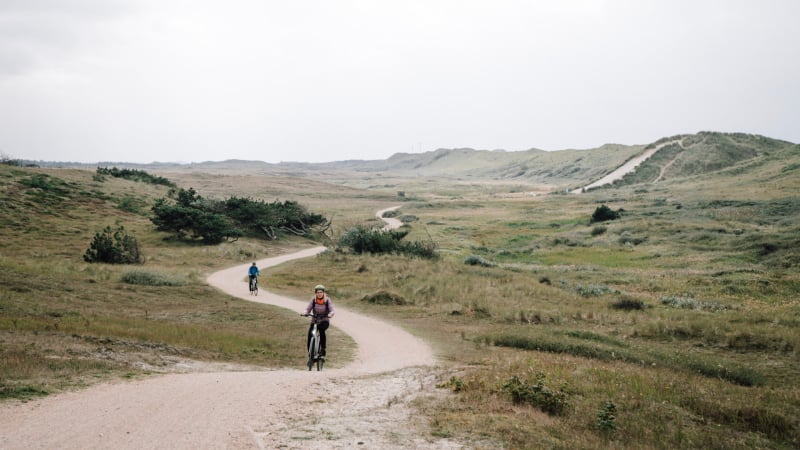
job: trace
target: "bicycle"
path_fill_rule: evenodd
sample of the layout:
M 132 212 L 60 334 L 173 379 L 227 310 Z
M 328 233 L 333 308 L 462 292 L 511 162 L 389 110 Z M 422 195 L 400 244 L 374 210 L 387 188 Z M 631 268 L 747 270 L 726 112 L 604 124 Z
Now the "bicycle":
M 308 349 L 308 360 L 307 364 L 309 372 L 316 364 L 317 371 L 321 371 L 325 361 L 325 356 L 320 353 L 320 336 L 317 325 L 316 319 L 325 317 L 324 315 L 316 314 L 300 314 L 303 316 L 313 318 L 312 324 L 311 337 Z
M 258 284 L 257 277 L 254 276 L 250 278 L 249 286 L 250 294 L 253 295 L 257 296 L 258 294 Z

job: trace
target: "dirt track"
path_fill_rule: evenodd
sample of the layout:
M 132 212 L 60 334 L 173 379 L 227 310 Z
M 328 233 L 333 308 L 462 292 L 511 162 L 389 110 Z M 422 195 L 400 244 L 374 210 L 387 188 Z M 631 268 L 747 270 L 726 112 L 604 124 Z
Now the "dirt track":
M 354 361 L 342 369 L 309 372 L 304 368 L 277 370 L 172 374 L 134 381 L 98 385 L 82 391 L 66 393 L 25 403 L 10 403 L 0 406 L 0 449 L 43 448 L 79 449 L 214 448 L 462 448 L 454 442 L 426 438 L 427 424 L 414 417 L 407 405 L 415 396 L 432 394 L 435 382 L 433 353 L 427 344 L 398 327 L 338 307 L 332 324 L 351 336 L 358 346 Z M 252 300 L 244 280 L 248 264 L 217 272 L 208 278 L 210 284 L 233 296 Z M 306 302 L 262 291 L 256 300 L 301 312 Z M 325 249 L 319 247 L 292 254 L 258 261 L 262 270 L 292 259 L 312 256 Z

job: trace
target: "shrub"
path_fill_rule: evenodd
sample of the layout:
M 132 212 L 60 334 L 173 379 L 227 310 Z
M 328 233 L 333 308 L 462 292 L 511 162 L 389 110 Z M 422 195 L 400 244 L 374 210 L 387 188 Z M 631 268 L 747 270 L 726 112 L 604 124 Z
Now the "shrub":
M 663 305 L 668 306 L 686 309 L 704 310 L 711 311 L 717 311 L 729 309 L 727 305 L 715 302 L 699 301 L 687 296 L 672 296 L 668 297 L 664 297 L 660 300 Z
M 223 201 L 211 200 L 198 195 L 194 188 L 177 190 L 175 202 L 164 198 L 158 199 L 152 209 L 154 215 L 150 220 L 156 225 L 158 230 L 172 232 L 180 239 L 201 239 L 204 244 L 217 244 L 229 239 L 236 239 L 244 234 L 274 240 L 282 233 L 289 233 L 300 236 L 307 236 L 313 233 L 324 233 L 331 224 L 324 216 L 308 212 L 306 208 L 294 201 L 274 202 L 270 203 L 243 198 L 233 197 Z
M 86 262 L 98 262 L 116 264 L 140 264 L 144 262 L 136 238 L 126 233 L 122 226 L 112 232 L 111 226 L 106 226 L 102 232 L 96 233 L 92 242 L 83 257 Z
M 146 205 L 144 201 L 140 199 L 128 196 L 124 196 L 117 204 L 117 208 L 123 211 L 136 214 L 141 214 L 142 210 Z
M 545 375 L 541 372 L 536 373 L 536 382 L 532 384 L 523 381 L 516 375 L 507 380 L 502 386 L 502 390 L 510 395 L 512 402 L 516 404 L 529 404 L 551 415 L 557 415 L 565 413 L 569 405 L 566 392 L 561 389 L 552 389 L 545 384 Z
M 607 221 L 614 220 L 620 217 L 621 213 L 620 211 L 614 211 L 606 205 L 602 205 L 599 207 L 597 207 L 591 217 L 590 223 L 602 222 Z
M 616 417 L 616 405 L 611 401 L 607 401 L 601 410 L 597 415 L 597 428 L 602 432 L 608 434 L 616 429 L 616 425 L 615 421 Z
M 0 164 L 1 164 L 20 167 L 24 165 L 22 161 L 18 159 L 11 158 L 11 157 L 4 154 L 0 154 Z
M 339 238 L 338 243 L 339 247 L 349 247 L 351 251 L 358 254 L 367 253 L 375 254 L 392 253 L 402 254 L 427 258 L 434 258 L 437 256 L 435 252 L 436 245 L 433 241 L 423 242 L 419 241 L 407 242 L 400 242 L 408 234 L 408 230 L 384 230 L 358 226 L 349 230 Z
M 454 392 L 460 392 L 464 390 L 465 384 L 463 380 L 455 376 L 451 376 L 451 378 L 447 382 L 443 383 L 437 384 L 437 388 L 446 388 L 450 389 Z
M 387 291 L 381 290 L 379 291 L 365 296 L 361 298 L 361 302 L 362 301 L 375 304 L 390 305 L 405 305 L 411 303 L 401 296 L 397 294 Z
M 591 285 L 585 286 L 581 285 L 577 285 L 575 288 L 578 294 L 584 297 L 594 297 L 601 296 L 608 293 L 616 294 L 620 292 L 615 289 L 605 285 Z
M 157 185 L 162 185 L 170 187 L 175 187 L 175 184 L 166 178 L 152 175 L 143 170 L 129 169 L 107 168 L 98 167 L 96 171 L 96 175 L 101 176 L 106 175 L 138 182 L 142 182 Z
M 424 258 L 433 259 L 437 257 L 436 250 L 436 244 L 432 241 L 414 241 L 410 242 L 402 242 L 400 248 L 400 252 L 407 255 L 420 257 Z
M 592 236 L 596 236 L 604 234 L 607 230 L 607 227 L 603 226 L 597 226 L 592 229 L 591 234 Z
M 469 256 L 464 259 L 464 264 L 476 266 L 491 267 L 497 266 L 492 262 L 487 261 L 482 257 L 474 254 Z
M 121 281 L 128 284 L 151 286 L 182 286 L 186 284 L 185 280 L 180 280 L 175 278 L 166 276 L 156 272 L 138 270 L 128 272 L 122 275 Z
M 367 253 L 375 253 L 375 254 L 396 252 L 399 248 L 399 241 L 407 235 L 408 231 L 384 230 L 369 228 L 363 226 L 359 226 L 350 229 L 339 238 L 338 243 L 341 247 L 349 247 L 351 251 L 358 254 Z
M 628 297 L 623 297 L 612 303 L 612 307 L 616 309 L 627 310 L 641 310 L 645 308 L 645 303 L 641 300 Z
M 624 245 L 639 245 L 646 241 L 646 238 L 642 238 L 634 237 L 631 232 L 626 230 L 621 233 L 618 242 Z

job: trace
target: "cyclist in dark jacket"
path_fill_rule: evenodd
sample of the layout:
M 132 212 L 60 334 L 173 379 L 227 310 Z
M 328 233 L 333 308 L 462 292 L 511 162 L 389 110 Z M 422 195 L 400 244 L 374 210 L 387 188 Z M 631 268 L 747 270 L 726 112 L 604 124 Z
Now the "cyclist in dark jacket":
M 323 357 L 326 353 L 326 331 L 330 324 L 330 318 L 334 316 L 334 307 L 329 296 L 327 295 L 325 286 L 318 285 L 314 287 L 315 293 L 305 310 L 305 314 L 311 314 L 312 312 L 318 317 L 312 319 L 307 335 L 307 341 L 306 348 L 309 347 L 313 325 L 316 322 L 318 330 L 320 334 L 320 350 Z
M 253 262 L 248 271 L 249 279 L 252 284 L 252 280 L 260 275 L 260 272 L 256 264 L 256 262 Z

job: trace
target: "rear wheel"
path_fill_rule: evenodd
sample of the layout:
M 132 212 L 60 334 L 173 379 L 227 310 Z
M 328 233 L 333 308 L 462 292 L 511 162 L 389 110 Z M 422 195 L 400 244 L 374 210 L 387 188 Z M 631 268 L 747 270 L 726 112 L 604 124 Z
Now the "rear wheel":
M 252 278 L 250 279 L 249 288 L 251 295 L 255 295 L 255 294 L 257 291 L 257 282 L 255 278 Z

